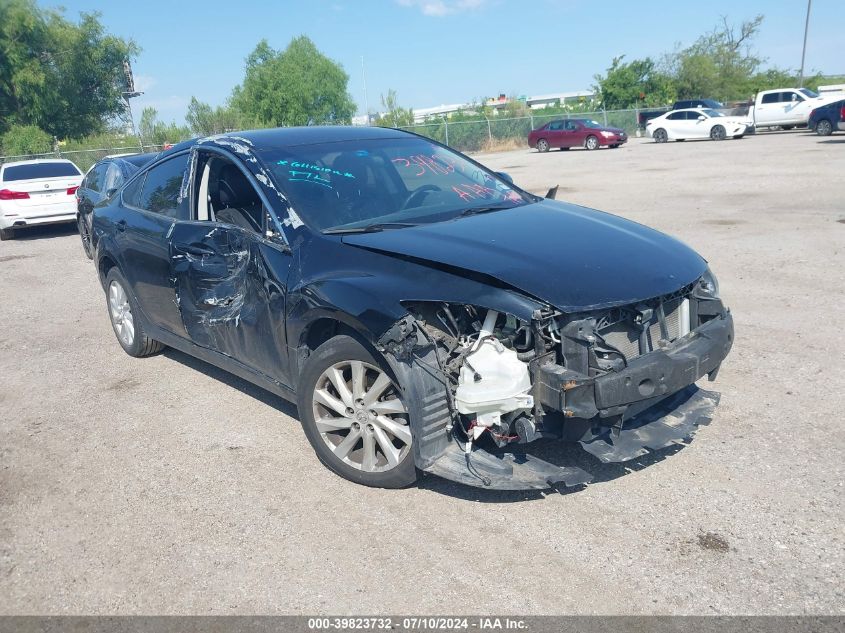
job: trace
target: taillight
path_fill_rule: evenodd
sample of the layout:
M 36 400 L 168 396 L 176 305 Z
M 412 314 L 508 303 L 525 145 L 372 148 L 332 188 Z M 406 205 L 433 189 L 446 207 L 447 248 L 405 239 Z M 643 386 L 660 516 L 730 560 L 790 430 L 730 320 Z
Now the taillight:
M 12 191 L 8 189 L 2 189 L 0 192 L 0 200 L 10 200 L 29 199 L 29 193 L 25 192 Z
M 75 186 L 67 188 L 67 195 L 72 195 L 76 193 L 79 187 L 80 186 Z
M 843 105 L 840 112 L 840 117 L 844 122 L 845 120 L 845 105 Z

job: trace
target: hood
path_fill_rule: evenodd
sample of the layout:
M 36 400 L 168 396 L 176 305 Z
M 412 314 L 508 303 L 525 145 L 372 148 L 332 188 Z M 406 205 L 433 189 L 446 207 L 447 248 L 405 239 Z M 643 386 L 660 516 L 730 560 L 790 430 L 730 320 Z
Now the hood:
M 566 312 L 572 312 L 627 304 L 673 292 L 697 279 L 706 270 L 706 262 L 691 249 L 679 241 L 657 231 L 613 215 L 557 201 L 545 200 L 525 206 L 415 227 L 343 236 L 342 241 L 346 244 L 438 267 L 448 267 L 458 274 L 474 273 L 489 276 Z

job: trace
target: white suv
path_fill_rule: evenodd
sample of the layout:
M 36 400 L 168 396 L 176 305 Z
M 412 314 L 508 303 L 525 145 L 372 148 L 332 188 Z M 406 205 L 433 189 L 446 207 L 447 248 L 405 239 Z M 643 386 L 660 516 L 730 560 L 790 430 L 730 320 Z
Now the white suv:
M 61 222 L 75 222 L 77 205 L 76 193 L 83 177 L 78 167 L 71 161 L 60 159 L 11 162 L 0 165 L 0 240 L 12 239 L 15 229 L 36 224 L 45 224 Z

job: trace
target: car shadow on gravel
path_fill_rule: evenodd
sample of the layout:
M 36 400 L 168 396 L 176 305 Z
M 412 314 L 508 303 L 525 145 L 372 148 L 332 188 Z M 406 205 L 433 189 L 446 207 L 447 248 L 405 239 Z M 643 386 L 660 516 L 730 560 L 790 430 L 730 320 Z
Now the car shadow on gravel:
M 546 439 L 542 439 L 532 443 L 527 451 L 518 446 L 509 447 L 508 452 L 527 453 L 560 467 L 578 467 L 592 475 L 593 479 L 589 485 L 603 483 L 646 468 L 682 450 L 685 445 L 674 445 L 645 455 L 625 463 L 603 463 L 586 451 L 577 443 Z M 583 490 L 585 486 L 581 485 L 567 488 L 562 485 L 544 490 L 524 490 L 516 491 L 488 490 L 473 487 L 428 474 L 422 474 L 416 487 L 459 499 L 489 503 L 510 503 L 542 499 L 551 494 L 567 495 Z M 172 348 L 166 348 L 161 354 L 167 358 L 208 376 L 261 402 L 298 421 L 298 413 L 296 405 L 224 370 Z
M 14 230 L 14 241 L 28 241 L 61 237 L 77 234 L 78 231 L 76 223 L 61 223 L 63 224 L 38 225 Z
M 838 138 L 834 138 L 823 140 L 822 140 L 817 141 L 821 144 L 834 144 L 845 143 L 845 137 L 840 137 Z
M 169 359 L 184 365 L 195 371 L 200 372 L 269 406 L 298 421 L 298 414 L 296 405 L 278 396 L 211 364 L 172 348 L 166 348 L 161 354 Z

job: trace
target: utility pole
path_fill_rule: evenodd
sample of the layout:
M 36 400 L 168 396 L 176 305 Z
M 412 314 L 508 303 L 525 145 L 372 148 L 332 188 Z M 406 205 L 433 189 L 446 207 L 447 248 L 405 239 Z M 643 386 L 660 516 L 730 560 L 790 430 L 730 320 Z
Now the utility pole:
M 811 6 L 811 0 L 808 0 L 804 34 L 802 53 L 798 84 L 799 88 L 803 87 L 804 74 L 805 58 L 806 51 L 808 30 Z
M 364 56 L 362 54 L 361 59 L 362 81 L 363 90 L 365 105 L 365 111 L 367 123 L 368 127 L 370 124 L 370 117 L 367 92 L 365 74 L 364 60 Z

